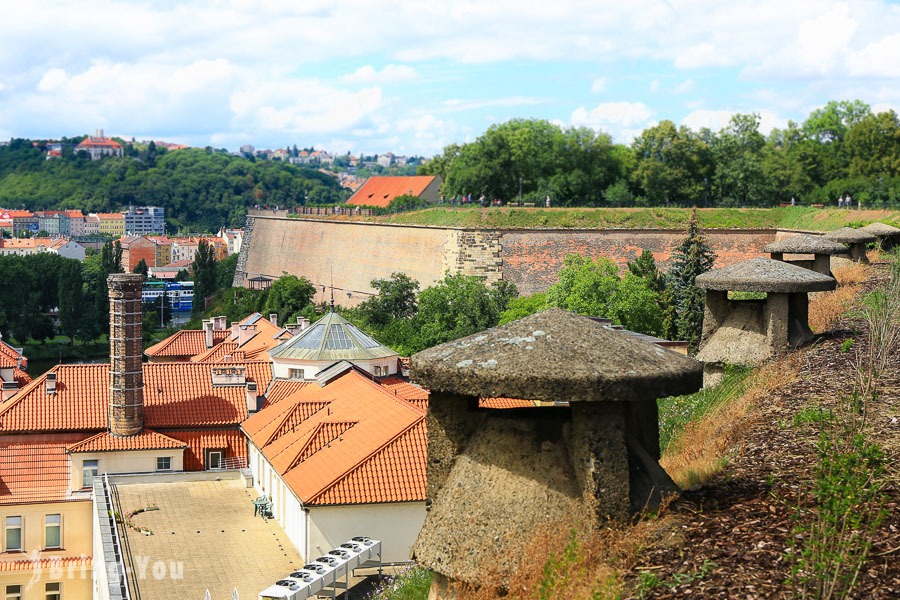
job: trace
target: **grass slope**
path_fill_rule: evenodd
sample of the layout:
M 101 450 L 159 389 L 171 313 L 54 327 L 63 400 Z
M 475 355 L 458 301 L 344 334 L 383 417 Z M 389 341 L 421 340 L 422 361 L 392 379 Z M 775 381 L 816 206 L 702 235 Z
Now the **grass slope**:
M 353 217 L 349 219 L 388 223 L 460 227 L 517 228 L 650 228 L 683 229 L 689 220 L 692 209 L 682 208 L 524 208 L 436 207 L 422 210 L 377 217 Z M 702 226 L 708 228 L 779 228 L 827 231 L 850 224 L 866 224 L 873 221 L 883 221 L 896 224 L 900 223 L 900 210 L 861 210 L 818 209 L 802 207 L 778 208 L 724 208 L 696 209 Z

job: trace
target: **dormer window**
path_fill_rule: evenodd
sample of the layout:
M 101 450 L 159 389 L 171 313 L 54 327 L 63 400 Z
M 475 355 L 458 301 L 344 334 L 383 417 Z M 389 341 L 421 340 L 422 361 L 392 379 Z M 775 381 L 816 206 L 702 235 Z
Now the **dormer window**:
M 305 378 L 304 375 L 304 369 L 291 368 L 289 371 L 289 379 L 297 379 L 301 380 Z

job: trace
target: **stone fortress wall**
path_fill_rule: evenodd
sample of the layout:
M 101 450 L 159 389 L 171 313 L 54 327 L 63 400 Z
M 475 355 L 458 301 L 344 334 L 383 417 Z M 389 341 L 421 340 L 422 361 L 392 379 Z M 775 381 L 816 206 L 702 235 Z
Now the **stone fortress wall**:
M 650 249 L 661 268 L 668 266 L 673 249 L 686 233 L 681 230 L 647 229 L 473 229 L 328 220 L 286 218 L 279 216 L 249 216 L 234 282 L 234 286 L 245 286 L 248 278 L 260 275 L 276 278 L 284 273 L 303 276 L 319 287 L 315 301 L 330 300 L 329 286 L 335 286 L 335 304 L 351 306 L 363 301 L 373 290 L 369 284 L 372 279 L 386 278 L 398 270 L 419 281 L 422 289 L 435 283 L 448 271 L 484 277 L 489 284 L 502 278 L 514 282 L 523 296 L 544 290 L 554 282 L 567 254 L 577 253 L 595 258 L 604 256 L 614 261 L 623 269 L 645 249 Z M 717 254 L 717 268 L 761 255 L 765 245 L 793 232 L 764 229 L 720 229 L 706 231 L 707 238 Z

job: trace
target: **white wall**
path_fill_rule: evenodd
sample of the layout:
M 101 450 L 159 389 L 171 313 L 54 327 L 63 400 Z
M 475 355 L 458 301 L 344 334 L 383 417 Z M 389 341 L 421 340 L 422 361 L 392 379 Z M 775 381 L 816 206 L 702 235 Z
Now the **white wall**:
M 304 370 L 304 379 L 311 380 L 315 378 L 319 371 L 333 365 L 335 361 L 316 361 L 276 358 L 273 362 L 273 376 L 279 378 L 289 378 L 291 368 Z M 370 360 L 355 360 L 351 363 L 374 375 L 376 365 L 387 369 L 386 375 L 393 375 L 397 373 L 398 355 L 389 357 Z
M 256 446 L 250 441 L 248 458 L 254 485 L 257 495 L 265 495 L 269 497 L 273 504 L 272 508 L 276 521 L 284 531 L 296 549 L 305 561 L 309 559 L 306 546 L 307 540 L 307 516 L 300 501 L 275 470 L 271 466 Z
M 410 560 L 411 549 L 423 524 L 426 514 L 424 501 L 377 504 L 344 505 L 330 506 L 310 506 L 310 546 L 311 558 L 318 557 L 355 536 L 365 536 L 382 541 L 382 561 L 387 562 L 402 562 Z
M 82 488 L 83 478 L 82 468 L 84 460 L 98 460 L 99 475 L 121 473 L 145 473 L 157 471 L 156 457 L 171 457 L 171 471 L 183 471 L 183 449 L 177 449 L 161 450 L 108 452 L 88 453 L 70 453 L 71 467 L 70 471 L 71 475 L 70 490 L 77 490 Z

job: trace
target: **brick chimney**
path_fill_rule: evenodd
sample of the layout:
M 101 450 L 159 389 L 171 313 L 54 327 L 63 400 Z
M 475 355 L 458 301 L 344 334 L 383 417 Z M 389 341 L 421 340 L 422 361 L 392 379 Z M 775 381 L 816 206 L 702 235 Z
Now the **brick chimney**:
M 107 281 L 109 290 L 110 312 L 110 379 L 109 426 L 112 433 L 121 436 L 131 436 L 141 432 L 143 425 L 142 323 L 142 275 L 130 273 L 110 274 Z

